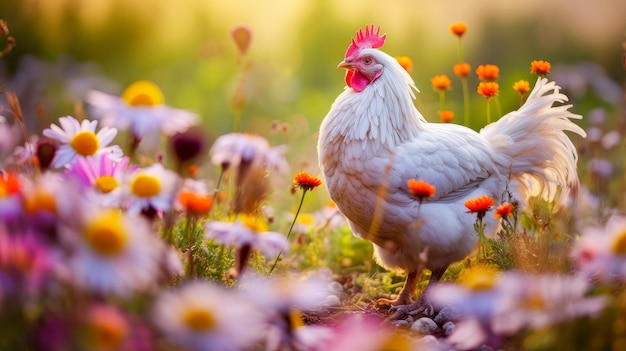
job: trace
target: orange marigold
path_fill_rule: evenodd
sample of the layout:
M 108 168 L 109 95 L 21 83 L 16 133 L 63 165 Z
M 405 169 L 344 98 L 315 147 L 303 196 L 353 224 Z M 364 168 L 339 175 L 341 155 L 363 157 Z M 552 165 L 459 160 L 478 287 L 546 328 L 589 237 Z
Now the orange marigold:
M 460 37 L 467 31 L 467 27 L 466 23 L 462 22 L 456 22 L 450 25 L 450 32 L 455 35 L 459 37 Z
M 449 110 L 444 110 L 439 112 L 440 121 L 444 123 L 448 123 L 452 121 L 454 117 L 454 112 Z
M 444 75 L 437 75 L 432 78 L 431 79 L 431 83 L 434 89 L 439 92 L 444 92 L 444 91 L 449 89 L 451 85 L 451 81 L 448 76 Z
M 408 180 L 407 185 L 409 189 L 413 195 L 421 200 L 425 198 L 431 197 L 435 194 L 436 190 L 435 186 L 432 185 L 422 180 L 417 180 L 412 178 Z
M 497 207 L 495 211 L 494 216 L 495 218 L 499 218 L 512 217 L 515 206 L 509 203 L 505 203 Z
M 412 72 L 413 67 L 413 63 L 411 58 L 407 56 L 397 56 L 395 57 L 399 64 L 408 72 Z
M 493 81 L 497 79 L 499 75 L 499 67 L 496 65 L 490 64 L 487 64 L 483 65 L 479 65 L 476 70 L 476 73 L 479 79 L 483 81 Z
M 516 82 L 515 82 L 513 86 L 513 89 L 519 93 L 522 94 L 524 94 L 530 90 L 529 82 L 525 80 L 520 80 Z
M 463 63 L 455 64 L 453 67 L 454 74 L 462 78 L 467 77 L 469 74 L 471 70 L 471 66 L 467 63 Z
M 202 216 L 208 214 L 212 208 L 213 204 L 213 197 L 209 195 L 205 194 L 201 194 L 190 191 L 180 191 L 178 198 L 179 202 L 188 214 L 195 216 Z
M 293 183 L 293 189 L 299 188 L 305 190 L 312 190 L 322 184 L 322 180 L 320 178 L 310 175 L 303 171 L 298 173 L 294 176 Z
M 489 99 L 497 95 L 499 90 L 499 86 L 498 83 L 494 82 L 480 82 L 477 89 L 477 92 L 481 95 L 488 99 Z
M 490 210 L 494 203 L 494 199 L 487 195 L 483 195 L 473 199 L 468 199 L 464 204 L 468 209 L 470 213 L 478 213 L 480 216 L 481 212 L 484 216 L 484 213 Z
M 549 73 L 550 73 L 551 65 L 548 61 L 539 60 L 535 60 L 531 62 L 531 73 L 535 73 L 543 77 L 544 76 Z

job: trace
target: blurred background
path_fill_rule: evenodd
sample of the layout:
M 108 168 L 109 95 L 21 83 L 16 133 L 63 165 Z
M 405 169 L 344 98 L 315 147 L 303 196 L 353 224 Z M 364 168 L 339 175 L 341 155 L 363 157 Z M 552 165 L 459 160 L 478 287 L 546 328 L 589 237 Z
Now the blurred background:
M 17 92 L 32 132 L 38 132 L 60 116 L 73 114 L 88 88 L 119 94 L 128 84 L 141 79 L 153 80 L 163 91 L 168 105 L 197 112 L 212 137 L 233 131 L 233 96 L 241 83 L 241 129 L 267 136 L 272 144 L 289 143 L 294 167 L 316 170 L 315 133 L 333 101 L 344 87 L 343 72 L 336 69 L 355 31 L 367 24 L 379 24 L 388 36 L 384 50 L 393 56 L 406 55 L 414 61 L 412 75 L 421 91 L 415 103 L 428 120 L 437 122 L 438 96 L 430 86 L 430 78 L 437 74 L 448 74 L 454 83 L 446 99 L 446 107 L 456 112 L 455 123 L 463 123 L 461 84 L 452 71 L 452 65 L 457 62 L 457 39 L 449 31 L 450 23 L 464 21 L 469 29 L 462 40 L 464 59 L 474 67 L 488 63 L 500 66 L 500 100 L 503 112 L 518 108 L 518 97 L 511 87 L 519 79 L 529 80 L 532 85 L 537 77 L 530 74 L 530 61 L 538 59 L 550 61 L 554 67 L 551 77 L 561 84 L 574 100 L 576 113 L 587 114 L 600 107 L 610 116 L 620 117 L 624 98 L 623 44 L 626 40 L 626 0 L 530 0 L 513 2 L 496 0 L 465 1 L 357 0 L 253 0 L 224 1 L 220 0 L 16 0 L 0 2 L 0 17 L 6 21 L 17 45 L 11 53 L 0 61 L 0 83 L 7 83 L 6 90 Z M 252 32 L 252 43 L 246 57 L 240 58 L 229 34 L 237 25 L 247 25 Z M 472 99 L 472 127 L 478 129 L 485 124 L 485 104 L 475 92 L 477 77 L 472 73 L 469 82 Z

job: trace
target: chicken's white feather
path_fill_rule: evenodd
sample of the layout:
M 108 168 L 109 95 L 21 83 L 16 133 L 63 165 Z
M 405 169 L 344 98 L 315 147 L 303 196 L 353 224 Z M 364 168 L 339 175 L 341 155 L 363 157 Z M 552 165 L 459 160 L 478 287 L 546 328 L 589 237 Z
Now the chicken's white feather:
M 355 234 L 373 242 L 378 260 L 384 267 L 413 271 L 420 267 L 420 252 L 428 246 L 426 267 L 441 272 L 451 263 L 464 258 L 474 249 L 477 239 L 474 229 L 475 215 L 468 214 L 464 202 L 485 194 L 499 201 L 506 191 L 513 191 L 520 201 L 533 194 L 540 194 L 553 199 L 555 187 L 566 189 L 577 186 L 576 151 L 565 130 L 584 136 L 584 131 L 570 120 L 581 118 L 569 111 L 570 105 L 554 106 L 568 100 L 554 83 L 540 78 L 524 106 L 484 128 L 480 133 L 468 128 L 453 124 L 428 123 L 412 104 L 417 90 L 413 80 L 394 58 L 377 49 L 363 49 L 360 55 L 369 55 L 384 67 L 381 75 L 360 92 L 347 87 L 337 98 L 321 125 L 318 143 L 319 162 L 331 197 L 348 220 Z M 435 195 L 421 203 L 410 194 L 406 184 L 410 178 L 421 179 L 435 186 L 437 190 Z M 487 231 L 494 231 L 497 226 L 494 216 L 486 216 Z

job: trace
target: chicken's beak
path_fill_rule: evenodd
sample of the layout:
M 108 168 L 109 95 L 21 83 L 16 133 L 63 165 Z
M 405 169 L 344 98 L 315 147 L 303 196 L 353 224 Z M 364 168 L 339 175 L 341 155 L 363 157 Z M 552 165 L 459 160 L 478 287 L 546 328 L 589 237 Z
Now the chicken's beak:
M 351 62 L 348 62 L 344 60 L 339 63 L 337 67 L 339 69 L 345 69 L 350 70 L 348 69 L 353 69 L 354 66 L 353 65 Z

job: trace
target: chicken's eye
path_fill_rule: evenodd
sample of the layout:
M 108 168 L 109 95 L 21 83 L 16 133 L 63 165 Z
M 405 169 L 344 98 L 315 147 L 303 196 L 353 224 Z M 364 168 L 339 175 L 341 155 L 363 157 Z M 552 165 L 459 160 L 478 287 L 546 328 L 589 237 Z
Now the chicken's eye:
M 365 57 L 363 60 L 363 62 L 367 65 L 371 64 L 372 62 L 372 58 L 368 57 Z

